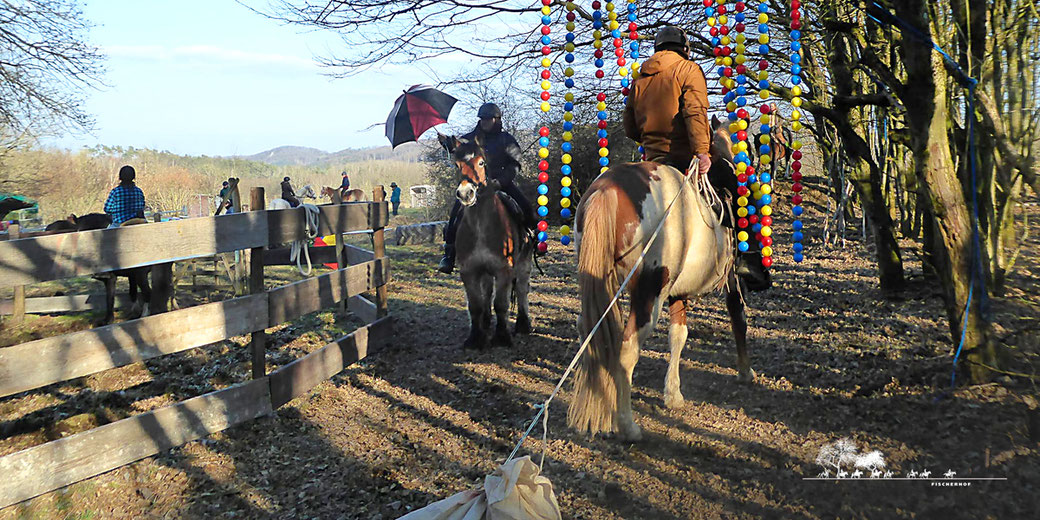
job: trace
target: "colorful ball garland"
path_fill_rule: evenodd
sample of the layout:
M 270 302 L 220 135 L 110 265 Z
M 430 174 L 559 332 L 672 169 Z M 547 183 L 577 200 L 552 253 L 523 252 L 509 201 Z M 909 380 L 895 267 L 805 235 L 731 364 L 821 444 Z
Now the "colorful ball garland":
M 759 215 L 758 229 L 753 228 L 760 247 L 763 267 L 771 267 L 773 263 L 773 236 L 772 180 L 774 169 L 774 164 L 772 155 L 770 127 L 772 108 L 766 101 L 770 87 L 767 58 L 769 50 L 768 5 L 763 2 L 758 4 L 758 51 L 762 58 L 758 64 L 758 86 L 762 103 L 759 108 L 761 115 L 760 123 L 761 127 L 760 132 L 763 136 L 763 142 L 758 151 L 760 155 L 760 163 L 764 171 L 758 173 L 758 188 L 754 194 Z
M 603 13 L 600 9 L 602 5 L 599 0 L 594 0 L 592 4 L 593 28 L 594 65 L 596 69 L 594 74 L 597 79 L 602 79 L 606 76 L 603 68 L 605 64 L 603 46 L 603 27 L 610 28 L 610 16 L 617 17 L 613 11 L 614 5 L 608 2 L 609 9 L 608 14 L 608 21 L 604 24 Z M 607 129 L 606 94 L 602 89 L 596 94 L 597 104 L 597 125 L 598 153 L 601 174 L 609 168 L 609 142 Z
M 801 0 L 791 0 L 791 30 L 790 34 L 792 99 L 793 108 L 791 115 L 793 133 L 802 129 L 800 108 L 802 104 L 801 70 Z M 792 152 L 792 161 L 790 166 L 792 171 L 792 190 L 794 194 L 792 198 L 792 213 L 795 219 L 792 223 L 793 259 L 796 263 L 804 260 L 803 249 L 803 223 L 799 218 L 803 213 L 801 192 L 803 188 L 801 170 L 802 144 L 800 140 L 794 139 L 791 144 Z
M 547 241 L 547 234 L 548 224 L 545 218 L 548 214 L 548 185 L 549 177 L 548 173 L 549 139 L 550 131 L 547 126 L 542 126 L 539 130 L 539 147 L 537 152 L 539 159 L 539 168 L 538 207 L 537 212 L 541 219 L 537 225 L 538 231 L 537 237 L 538 241 L 537 247 L 539 252 L 546 252 L 548 248 Z M 548 56 L 552 52 L 551 45 L 551 7 L 552 0 L 542 0 L 541 35 L 541 60 L 540 85 L 542 92 L 540 96 L 540 108 L 543 113 L 548 113 L 551 109 L 550 102 L 551 75 L 550 68 L 552 63 Z
M 560 206 L 560 216 L 566 223 L 572 214 L 571 205 L 572 186 L 571 151 L 572 153 L 574 93 L 570 90 L 574 87 L 573 70 L 569 65 L 565 71 L 566 78 L 565 83 L 566 90 L 564 107 L 563 140 L 561 147 L 562 157 L 566 158 L 561 166 L 560 193 L 561 197 Z M 570 64 L 575 61 L 574 51 L 575 51 L 574 36 L 576 14 L 574 13 L 576 6 L 572 1 L 565 4 L 567 22 L 566 26 L 565 61 Z M 570 226 L 565 223 L 559 227 L 560 235 L 560 241 L 562 245 L 569 245 L 572 239 Z

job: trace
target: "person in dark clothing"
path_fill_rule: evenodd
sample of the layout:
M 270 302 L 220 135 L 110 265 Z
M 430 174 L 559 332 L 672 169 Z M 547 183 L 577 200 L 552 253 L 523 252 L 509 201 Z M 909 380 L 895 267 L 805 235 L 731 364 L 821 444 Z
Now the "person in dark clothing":
M 348 173 L 344 170 L 341 174 L 342 178 L 340 189 L 341 194 L 341 198 L 346 199 L 347 192 L 350 190 L 350 181 Z
M 294 208 L 300 206 L 300 201 L 295 195 L 294 191 L 290 183 L 290 178 L 285 176 L 281 184 L 281 198 L 286 201 Z
M 495 103 L 484 103 L 478 110 L 479 121 L 475 129 L 461 138 L 465 140 L 472 140 L 479 134 L 484 142 L 487 164 L 487 176 L 499 182 L 501 192 L 505 193 L 516 202 L 522 213 L 525 226 L 533 230 L 537 224 L 537 218 L 531 204 L 513 181 L 521 169 L 522 152 L 515 138 L 510 134 L 502 129 L 502 111 Z M 439 271 L 449 275 L 453 270 L 455 263 L 455 236 L 462 214 L 462 205 L 457 199 L 450 213 L 449 221 L 444 230 L 445 252 L 438 266 Z
M 119 171 L 120 184 L 111 190 L 104 206 L 104 212 L 111 217 L 112 221 L 110 227 L 120 227 L 124 221 L 136 218 L 144 218 L 145 198 L 141 189 L 135 184 L 136 174 L 135 169 L 131 166 L 125 165 Z
M 394 182 L 390 183 L 391 191 L 390 200 L 392 207 L 392 215 L 397 216 L 400 205 L 401 192 L 401 188 Z

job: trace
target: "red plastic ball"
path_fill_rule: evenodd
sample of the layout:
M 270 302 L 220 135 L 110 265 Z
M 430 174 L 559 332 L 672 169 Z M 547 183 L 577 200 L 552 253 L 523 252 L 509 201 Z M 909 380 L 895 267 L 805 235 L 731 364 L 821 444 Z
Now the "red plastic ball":
M 771 267 L 773 265 L 773 261 L 772 257 L 763 257 L 762 260 L 762 265 L 767 268 Z
M 731 55 L 732 53 L 732 48 L 728 47 L 723 47 L 722 50 L 722 54 L 727 57 Z
M 739 33 L 741 33 L 745 31 L 746 27 L 743 23 L 739 23 L 735 24 L 734 29 Z
M 543 101 L 548 101 L 550 98 L 550 93 L 547 91 L 543 91 L 540 96 Z
M 761 70 L 765 70 L 768 68 L 768 64 L 767 60 L 761 60 L 759 63 L 759 69 Z
M 613 38 L 613 46 L 619 48 L 623 46 L 623 40 L 620 38 Z
M 541 3 L 546 6 L 547 6 L 551 5 L 552 1 L 553 0 L 542 0 Z
M 604 148 L 608 146 L 609 142 L 607 138 L 600 138 L 598 141 L 598 145 L 600 148 Z
M 638 33 L 635 31 L 631 31 L 629 34 L 629 39 L 632 40 L 637 40 L 638 38 Z
M 728 77 L 732 77 L 734 73 L 733 69 L 730 67 L 725 67 L 723 71 L 724 76 Z
M 598 121 L 597 126 L 600 129 L 606 129 L 608 125 L 607 121 L 605 120 L 602 120 Z
M 549 168 L 549 164 L 547 160 L 542 160 L 538 163 L 538 167 L 540 171 L 547 171 Z
M 755 241 L 761 244 L 763 237 L 761 233 L 761 232 L 755 234 Z
M 543 46 L 541 50 L 541 51 L 543 55 L 547 55 L 551 54 L 551 48 L 548 46 Z
M 602 58 L 603 56 L 603 51 L 600 49 L 598 49 L 594 51 L 594 56 L 597 58 Z
M 737 177 L 739 183 L 743 184 L 747 182 L 748 180 L 748 174 L 739 174 Z
M 623 96 L 628 96 L 630 92 L 630 90 L 628 87 L 624 87 L 623 86 L 622 91 Z
M 741 130 L 737 132 L 737 136 L 738 140 L 742 141 L 746 141 L 748 138 L 747 132 L 745 130 Z
M 770 106 L 767 104 L 763 104 L 760 106 L 760 110 L 762 114 L 769 114 L 771 110 Z
M 793 172 L 792 175 L 792 180 L 796 182 L 802 181 L 801 180 L 803 175 L 799 172 Z
M 570 21 L 572 22 L 576 20 L 576 14 L 573 12 L 569 12 L 566 17 L 568 21 Z
M 724 36 L 729 34 L 730 30 L 730 28 L 729 27 L 724 25 L 720 27 L 720 33 Z
M 801 7 L 800 2 L 800 0 L 792 0 L 790 5 L 792 10 L 796 10 L 800 8 Z
M 720 15 L 726 14 L 727 10 L 726 6 L 724 5 L 719 5 L 717 9 L 717 13 Z
M 615 56 L 620 58 L 624 56 L 624 49 L 622 48 L 617 48 L 615 51 Z
M 601 5 L 601 2 L 597 0 L 594 0 L 592 3 L 592 8 L 595 9 L 600 9 Z
M 801 29 L 802 25 L 800 21 L 798 20 L 793 20 L 790 26 L 792 30 L 797 30 Z
M 802 165 L 800 162 L 796 160 L 791 163 L 791 168 L 794 170 L 800 170 Z
M 549 181 L 549 177 L 548 173 L 543 171 L 539 174 L 538 179 L 540 183 L 546 183 Z
M 537 245 L 538 251 L 544 253 L 548 250 L 548 246 L 546 242 L 541 242 Z
M 803 187 L 802 184 L 795 182 L 792 186 L 792 191 L 797 192 L 795 193 L 802 191 Z
M 749 115 L 749 114 L 746 109 L 743 109 L 743 108 L 738 110 L 737 114 L 739 119 L 748 119 Z
M 548 127 L 544 126 L 540 128 L 539 133 L 540 136 L 545 137 L 549 136 L 550 131 Z
M 746 176 L 747 175 L 754 175 L 756 171 L 754 167 L 750 166 L 749 165 L 745 171 Z
M 543 69 L 540 74 L 542 79 L 548 79 L 551 77 L 551 73 L 549 69 Z
M 621 57 L 617 59 L 617 65 L 620 67 L 622 67 L 626 65 L 626 61 L 625 58 Z
M 703 5 L 706 7 L 712 7 L 713 3 L 714 5 L 714 0 L 703 0 Z
M 631 22 L 628 27 L 628 28 L 630 32 L 635 31 L 637 30 L 637 26 L 636 23 L 632 22 Z
M 546 25 L 541 28 L 541 33 L 544 35 L 549 35 L 551 31 L 549 26 Z
M 738 65 L 736 68 L 736 72 L 739 74 L 745 74 L 747 73 L 747 69 L 745 65 Z
M 743 2 L 737 2 L 735 6 L 737 12 L 743 12 L 745 8 L 745 3 Z
M 539 231 L 547 231 L 548 229 L 548 225 L 547 221 L 543 220 L 539 222 L 538 221 L 537 227 Z
M 749 223 L 747 218 L 741 217 L 742 218 L 738 218 L 737 222 L 738 228 L 739 228 L 743 229 L 748 227 Z
M 771 216 L 762 216 L 760 220 L 761 224 L 764 226 L 772 226 L 773 224 L 773 220 Z
M 713 27 L 709 30 L 709 34 L 714 37 L 718 37 L 720 32 L 718 27 Z M 716 47 L 716 50 L 718 50 L 718 47 Z
M 792 152 L 792 158 L 795 160 L 800 160 L 802 157 L 802 153 L 800 150 L 796 150 Z
M 603 78 L 605 75 L 603 71 L 604 70 L 596 70 L 595 75 L 598 78 Z
M 763 237 L 760 243 L 764 246 L 772 246 L 774 242 L 773 243 L 773 239 L 770 235 L 770 237 Z
M 750 191 L 747 186 L 738 186 L 737 191 L 738 195 L 741 196 L 747 196 Z
M 752 215 L 751 214 L 748 218 L 751 224 L 755 224 L 759 222 L 759 216 L 756 214 Z
M 799 11 L 795 10 L 796 11 L 792 11 L 791 15 L 791 19 L 794 20 L 799 20 L 801 15 Z
M 801 195 L 792 195 L 792 204 L 794 205 L 798 205 L 802 204 L 803 199 Z
M 721 94 L 724 95 L 729 92 L 729 89 L 726 87 L 721 87 Z

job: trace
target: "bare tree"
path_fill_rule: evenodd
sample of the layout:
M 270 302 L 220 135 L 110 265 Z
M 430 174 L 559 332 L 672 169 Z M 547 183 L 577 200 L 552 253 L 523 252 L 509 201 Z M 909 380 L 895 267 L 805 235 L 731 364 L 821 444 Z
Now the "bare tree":
M 37 135 L 70 128 L 89 129 L 94 121 L 83 109 L 82 94 L 84 90 L 101 84 L 102 55 L 85 40 L 89 27 L 77 0 L 0 0 L 0 141 L 0 150 L 28 134 Z

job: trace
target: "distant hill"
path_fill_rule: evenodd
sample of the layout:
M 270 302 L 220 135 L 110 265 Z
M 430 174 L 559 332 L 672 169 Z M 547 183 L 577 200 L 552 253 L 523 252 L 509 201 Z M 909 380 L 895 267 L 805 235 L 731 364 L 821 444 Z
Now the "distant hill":
M 421 162 L 426 142 L 422 144 L 416 143 L 405 143 L 392 150 L 390 146 L 375 147 L 356 149 L 346 149 L 331 153 L 313 148 L 297 146 L 281 146 L 259 153 L 239 158 L 279 166 L 293 165 L 298 166 L 313 166 L 335 164 L 344 164 L 377 160 L 391 160 L 414 163 Z

